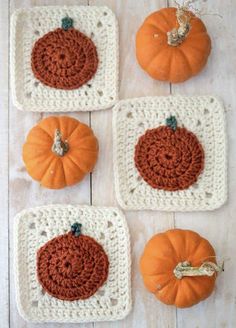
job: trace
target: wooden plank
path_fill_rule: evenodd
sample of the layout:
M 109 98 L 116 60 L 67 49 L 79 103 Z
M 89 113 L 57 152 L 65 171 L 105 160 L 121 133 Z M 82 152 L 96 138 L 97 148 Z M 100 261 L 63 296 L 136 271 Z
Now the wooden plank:
M 0 109 L 1 113 L 0 126 L 0 150 L 1 156 L 0 175 L 1 201 L 1 208 L 0 219 L 1 223 L 0 236 L 0 272 L 1 270 L 0 281 L 1 290 L 0 297 L 1 321 L 2 327 L 9 327 L 9 260 L 8 256 L 9 252 L 8 233 L 9 214 L 8 199 L 8 122 L 8 101 L 9 97 L 8 82 L 8 63 L 9 59 L 8 46 L 9 20 L 9 4 L 7 0 L 1 5 L 0 16 L 0 70 L 1 74 L 0 85 Z
M 158 320 L 158 327 L 175 327 L 175 309 L 165 306 L 156 300 L 154 296 L 149 294 L 144 288 L 140 275 L 138 267 L 139 258 L 143 250 L 145 244 L 152 235 L 160 231 L 173 227 L 174 223 L 173 214 L 154 212 L 140 211 L 142 212 L 125 212 L 130 229 L 132 248 L 132 284 L 133 310 L 127 318 L 119 322 L 109 323 L 95 323 L 95 327 L 139 327 L 146 328 L 157 327 Z M 165 1 L 143 0 L 139 1 L 131 0 L 127 1 L 95 0 L 89 0 L 89 5 L 106 5 L 114 11 L 119 21 L 120 41 L 120 99 L 135 97 L 154 95 L 167 95 L 169 92 L 169 85 L 154 81 L 143 72 L 138 65 L 135 58 L 135 35 L 138 28 L 148 14 L 167 4 Z M 94 205 L 117 205 L 114 192 L 114 184 L 112 158 L 112 113 L 110 109 L 99 113 L 92 113 L 91 119 L 93 128 L 100 142 L 100 158 L 92 178 L 92 200 Z
M 236 204 L 233 198 L 236 191 L 236 168 L 235 164 L 236 156 L 236 142 L 235 131 L 236 113 L 234 109 L 236 107 L 235 92 L 236 77 L 234 70 L 236 59 L 235 53 L 236 45 L 235 33 L 236 23 L 234 18 L 236 14 L 236 6 L 234 2 L 216 0 L 213 7 L 211 1 L 205 2 L 205 12 L 212 13 L 220 13 L 224 19 L 211 15 L 203 16 L 202 18 L 206 25 L 209 33 L 212 39 L 212 52 L 207 65 L 203 72 L 196 77 L 182 84 L 172 86 L 173 93 L 193 95 L 206 94 L 213 94 L 218 96 L 224 101 L 227 112 L 228 122 L 229 156 L 229 199 L 226 205 L 218 210 L 212 212 L 194 213 L 180 213 L 176 214 L 176 227 L 195 230 L 208 239 L 215 248 L 220 260 L 229 258 L 231 260 L 225 262 L 225 272 L 218 277 L 215 291 L 209 299 L 190 309 L 182 310 L 178 310 L 177 315 L 177 319 L 178 327 L 184 328 L 190 326 L 194 321 L 194 327 L 212 328 L 215 327 L 236 327 L 236 321 L 235 301 L 236 297 L 236 278 L 235 274 L 236 268 L 235 258 L 236 248 L 235 237 L 236 233 L 235 218 Z
M 89 174 L 80 184 L 61 190 L 48 190 L 40 187 L 38 183 L 33 181 L 26 171 L 21 156 L 23 143 L 28 132 L 37 122 L 49 114 L 24 112 L 19 111 L 11 104 L 9 109 L 10 121 L 10 227 L 13 227 L 15 214 L 25 208 L 54 203 L 77 204 L 90 204 L 90 178 Z M 16 327 L 18 328 L 25 327 L 29 328 L 35 326 L 25 322 L 19 315 L 16 307 L 15 298 L 15 288 L 13 280 L 12 251 L 13 253 L 12 242 L 12 228 L 10 229 L 11 243 L 11 252 L 10 256 L 11 262 L 11 312 L 10 319 L 11 327 Z M 27 7 L 45 5 L 65 5 L 65 1 L 61 0 L 52 1 L 48 0 L 26 0 L 22 1 L 18 0 L 11 0 L 11 14 L 16 9 L 22 7 Z M 89 125 L 89 113 L 74 113 L 69 115 Z M 87 0 L 67 0 L 66 5 L 87 5 Z M 56 328 L 57 327 L 68 327 L 67 324 L 43 324 L 36 327 Z M 81 324 L 80 327 L 92 327 L 92 324 Z

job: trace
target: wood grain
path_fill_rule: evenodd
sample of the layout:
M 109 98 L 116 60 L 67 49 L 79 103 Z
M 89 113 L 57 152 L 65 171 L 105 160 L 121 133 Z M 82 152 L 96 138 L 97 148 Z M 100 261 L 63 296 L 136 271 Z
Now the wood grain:
M 145 244 L 150 237 L 155 233 L 174 227 L 173 214 L 139 211 L 141 212 L 125 212 L 130 229 L 132 249 L 132 282 L 133 310 L 129 316 L 123 321 L 114 323 L 112 327 L 140 327 L 145 328 L 157 327 L 156 321 L 158 317 L 159 327 L 175 327 L 175 309 L 163 305 L 155 300 L 154 296 L 148 294 L 145 290 L 139 274 L 139 259 Z M 89 5 L 107 5 L 114 11 L 119 21 L 120 33 L 120 99 L 150 95 L 167 95 L 169 92 L 169 85 L 151 80 L 139 67 L 135 59 L 135 35 L 138 28 L 141 23 L 147 15 L 158 8 L 166 5 L 165 1 L 142 0 L 138 2 L 133 1 L 89 0 Z M 93 204 L 117 205 L 114 193 L 113 164 L 112 166 L 112 113 L 110 109 L 105 112 L 97 113 L 92 113 L 91 120 L 93 128 L 100 141 L 100 159 L 92 179 L 92 196 Z M 111 324 L 96 323 L 94 327 L 111 327 Z
M 9 151 L 10 161 L 9 173 L 10 185 L 10 194 L 9 198 L 10 206 L 10 226 L 13 227 L 15 214 L 22 210 L 22 209 L 46 204 L 56 204 L 60 203 L 71 204 L 90 204 L 90 177 L 89 175 L 79 184 L 75 186 L 61 190 L 51 190 L 43 188 L 36 182 L 32 180 L 26 171 L 21 157 L 22 147 L 27 134 L 32 127 L 40 120 L 51 114 L 34 113 L 22 112 L 18 110 L 10 103 L 9 115 L 10 129 Z M 13 275 L 13 266 L 12 259 L 13 255 L 12 238 L 13 240 L 12 231 L 10 227 L 10 242 L 11 247 L 10 258 L 10 288 L 11 292 L 10 297 L 10 305 L 11 309 L 10 314 L 10 321 L 11 327 L 24 328 L 29 328 L 35 325 L 26 322 L 19 316 L 15 301 L 15 291 Z M 10 10 L 11 14 L 16 8 L 45 5 L 63 5 L 66 3 L 62 0 L 52 1 L 36 0 L 28 1 L 12 0 Z M 89 125 L 89 113 L 74 113 L 73 115 L 69 115 Z M 74 1 L 68 0 L 67 5 L 87 5 L 87 0 L 78 0 Z M 69 325 L 53 324 L 47 324 L 48 328 L 65 327 Z M 85 324 L 80 327 L 92 327 L 92 324 Z M 36 327 L 46 327 L 43 324 Z
M 193 317 L 195 327 L 236 327 L 236 317 L 235 313 L 236 303 L 236 268 L 235 258 L 236 248 L 235 238 L 236 234 L 236 227 L 234 223 L 235 218 L 236 204 L 234 200 L 236 189 L 236 168 L 235 164 L 236 156 L 236 138 L 234 126 L 236 119 L 236 111 L 235 89 L 236 77 L 234 69 L 236 62 L 236 40 L 234 36 L 236 8 L 235 1 L 224 1 L 216 0 L 213 7 L 211 1 L 205 1 L 204 11 L 210 13 L 221 14 L 223 18 L 213 15 L 202 16 L 212 40 L 212 52 L 207 65 L 203 72 L 196 77 L 182 84 L 172 85 L 172 93 L 177 94 L 197 95 L 200 94 L 212 94 L 221 98 L 224 102 L 227 113 L 228 123 L 229 159 L 229 199 L 226 205 L 218 210 L 212 212 L 194 213 L 176 213 L 176 226 L 179 228 L 185 228 L 194 230 L 207 238 L 215 248 L 220 260 L 226 258 L 225 271 L 217 280 L 217 286 L 215 292 L 209 299 L 190 309 L 177 311 L 177 320 L 178 326 L 182 328 L 188 327 Z
M 134 44 L 136 31 L 146 16 L 153 11 L 168 5 L 174 5 L 172 0 L 67 0 L 66 5 L 106 5 L 114 11 L 119 21 L 120 37 L 120 99 L 152 95 L 185 94 L 193 95 L 204 94 L 212 94 L 220 96 L 224 101 L 228 114 L 229 158 L 229 202 L 218 211 L 199 213 L 172 213 L 141 211 L 137 212 L 127 211 L 126 215 L 131 234 L 132 252 L 132 282 L 133 310 L 127 318 L 121 321 L 112 323 L 95 323 L 80 325 L 80 327 L 91 327 L 164 328 L 171 327 L 231 328 L 236 327 L 236 266 L 235 261 L 236 245 L 235 241 L 236 229 L 234 222 L 236 206 L 234 199 L 236 191 L 236 138 L 234 125 L 236 121 L 236 101 L 234 97 L 236 81 L 235 71 L 236 63 L 236 50 L 235 27 L 236 3 L 232 0 L 214 0 L 214 8 L 211 1 L 203 1 L 206 9 L 209 13 L 221 13 L 222 19 L 214 15 L 203 16 L 213 42 L 213 47 L 209 62 L 205 70 L 196 77 L 182 84 L 174 85 L 154 81 L 141 70 L 136 61 Z M 100 146 L 99 161 L 93 173 L 77 186 L 60 191 L 54 191 L 43 189 L 27 175 L 21 157 L 21 149 L 29 129 L 42 118 L 48 116 L 44 114 L 19 112 L 8 100 L 8 74 L 9 66 L 8 59 L 9 51 L 8 34 L 10 14 L 17 8 L 39 5 L 65 5 L 65 0 L 3 0 L 0 5 L 0 99 L 1 103 L 0 134 L 0 149 L 1 153 L 0 180 L 2 211 L 1 209 L 0 250 L 0 284 L 1 288 L 0 301 L 1 328 L 31 328 L 36 327 L 20 318 L 16 307 L 12 257 L 13 253 L 12 235 L 14 223 L 14 215 L 22 209 L 49 203 L 61 203 L 107 205 L 117 205 L 114 190 L 112 156 L 112 110 L 90 113 L 77 113 L 72 116 L 91 125 L 99 140 Z M 217 280 L 217 287 L 212 297 L 192 308 L 178 311 L 159 302 L 145 290 L 139 274 L 138 264 L 144 245 L 153 234 L 174 227 L 194 230 L 207 237 L 216 249 L 220 259 L 226 258 L 225 271 Z M 71 324 L 45 324 L 36 326 L 42 328 L 75 327 Z M 8 253 L 8 243 L 10 248 Z
M 0 173 L 1 207 L 0 218 L 1 225 L 0 230 L 0 271 L 1 269 L 0 280 L 1 291 L 0 294 L 0 314 L 1 320 L 0 326 L 4 327 L 8 327 L 10 306 L 9 301 L 9 259 L 8 218 L 8 213 L 9 209 L 8 202 L 8 138 L 9 134 L 8 127 L 8 107 L 9 93 L 8 86 L 9 82 L 8 75 L 8 64 L 9 60 L 8 53 L 8 42 L 9 26 L 8 22 L 9 18 L 9 13 L 8 3 L 7 1 L 1 4 L 0 17 L 0 92 L 0 152 L 1 156 Z

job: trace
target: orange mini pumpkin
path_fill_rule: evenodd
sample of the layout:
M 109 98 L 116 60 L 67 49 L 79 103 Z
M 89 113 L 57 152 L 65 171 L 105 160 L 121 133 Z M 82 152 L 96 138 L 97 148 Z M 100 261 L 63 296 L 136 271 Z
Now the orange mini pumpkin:
M 216 273 L 223 270 L 216 264 L 215 255 L 215 251 L 209 242 L 193 231 L 187 230 L 174 229 L 166 232 L 157 234 L 151 238 L 145 247 L 143 254 L 140 261 L 140 268 L 144 283 L 147 289 L 157 297 L 161 301 L 166 304 L 175 306 L 181 308 L 189 307 L 209 297 L 215 287 Z
M 57 117 L 51 116 L 40 121 L 36 126 L 32 128 L 23 147 L 23 159 L 27 170 L 32 178 L 40 182 L 43 187 L 54 189 L 59 189 L 80 182 L 86 174 L 92 171 L 97 160 L 98 154 L 98 142 L 90 127 L 73 118 L 64 116 Z
M 151 77 L 158 80 L 167 81 L 174 83 L 182 82 L 199 73 L 206 64 L 211 50 L 211 41 L 203 22 L 185 7 L 176 8 L 165 8 L 155 12 L 146 18 L 143 24 L 137 32 L 136 41 L 136 56 L 139 64 Z

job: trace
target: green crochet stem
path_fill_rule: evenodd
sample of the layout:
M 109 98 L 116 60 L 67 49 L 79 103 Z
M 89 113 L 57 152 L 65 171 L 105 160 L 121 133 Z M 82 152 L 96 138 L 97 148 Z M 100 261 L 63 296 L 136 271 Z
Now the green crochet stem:
M 67 16 L 63 18 L 61 22 L 61 26 L 63 30 L 67 31 L 68 29 L 73 28 L 73 19 Z
M 76 222 L 72 224 L 71 227 L 71 231 L 74 236 L 77 237 L 81 235 L 81 232 L 82 224 L 81 224 L 77 222 Z
M 166 125 L 172 129 L 174 131 L 176 131 L 177 127 L 177 121 L 175 117 L 176 116 L 170 116 L 170 117 L 166 119 Z

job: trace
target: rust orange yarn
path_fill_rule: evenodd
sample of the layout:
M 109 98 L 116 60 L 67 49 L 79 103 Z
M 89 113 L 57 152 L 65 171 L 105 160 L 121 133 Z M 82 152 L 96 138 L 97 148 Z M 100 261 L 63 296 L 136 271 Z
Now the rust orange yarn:
M 69 233 L 56 237 L 49 241 L 37 251 L 37 273 L 38 279 L 44 290 L 51 295 L 59 299 L 69 301 L 86 299 L 93 295 L 103 283 L 107 280 L 109 265 L 108 257 L 101 245 L 96 242 L 93 238 L 84 235 L 76 236 L 69 232 Z
M 59 28 L 54 31 L 49 32 L 38 40 L 33 47 L 31 58 L 31 64 L 33 72 L 36 78 L 46 85 L 54 88 L 67 90 L 76 89 L 80 87 L 91 79 L 97 71 L 98 63 L 98 57 L 96 47 L 92 41 L 84 34 L 73 28 L 66 30 Z
M 174 191 L 186 189 L 196 182 L 204 167 L 204 151 L 196 136 L 185 128 L 180 128 L 176 126 L 176 121 L 173 126 L 161 126 L 151 130 L 147 130 L 145 134 L 140 137 L 135 148 L 135 165 L 143 179 L 152 187 L 158 189 L 162 189 L 168 191 Z

